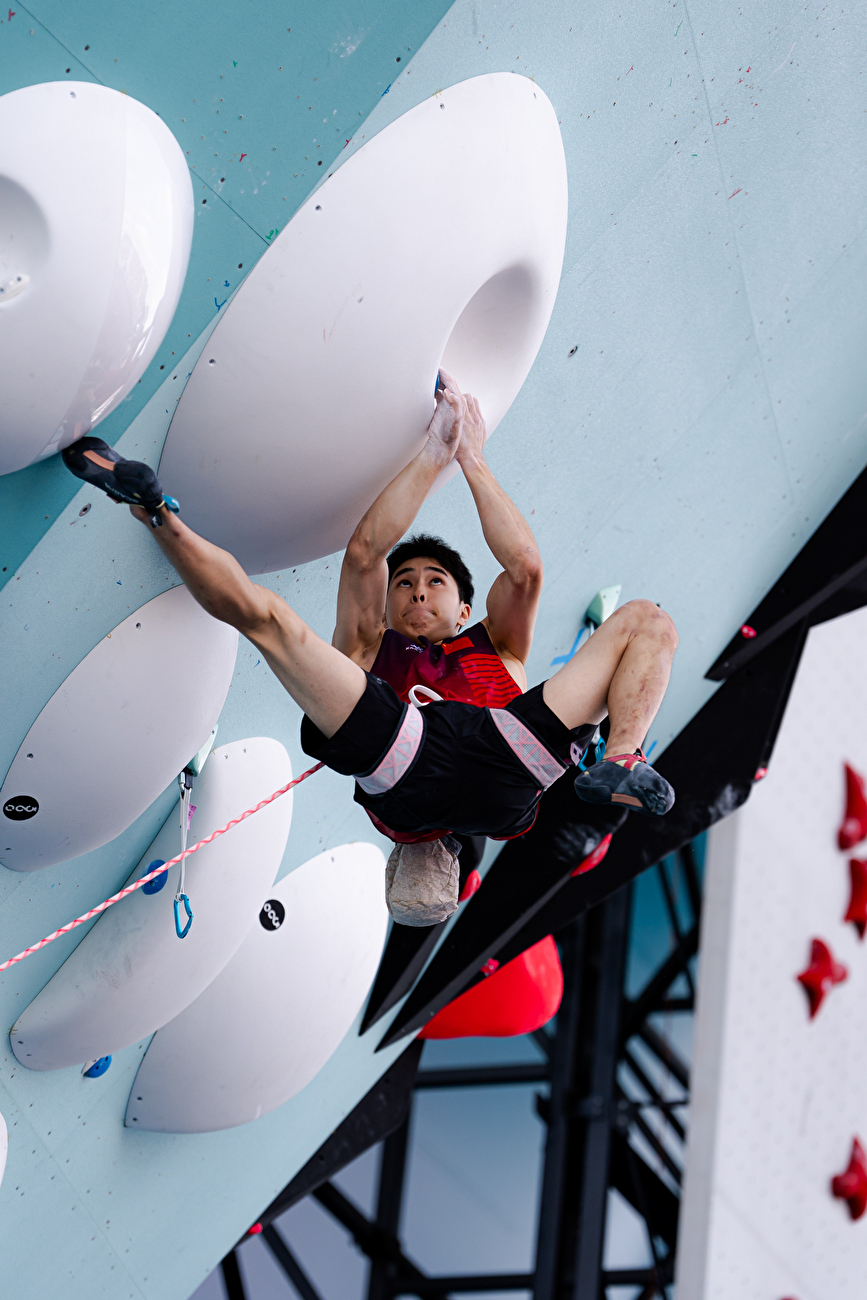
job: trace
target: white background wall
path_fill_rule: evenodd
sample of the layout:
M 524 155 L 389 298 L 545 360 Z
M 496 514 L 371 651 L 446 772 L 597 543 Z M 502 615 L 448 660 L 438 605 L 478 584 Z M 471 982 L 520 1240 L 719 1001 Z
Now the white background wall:
M 698 997 L 690 1136 L 677 1279 L 677 1300 L 862 1300 L 867 1292 L 867 1216 L 853 1224 L 845 1204 L 830 1197 L 829 1179 L 847 1166 L 854 1134 L 867 1139 L 867 948 L 843 918 L 849 899 L 849 856 L 867 856 L 867 843 L 846 854 L 835 847 L 844 806 L 844 760 L 867 773 L 867 609 L 811 630 L 768 773 L 741 811 L 712 830 L 708 855 Z M 812 937 L 822 938 L 850 971 L 849 980 L 833 989 L 813 1022 L 796 975 L 808 965 Z

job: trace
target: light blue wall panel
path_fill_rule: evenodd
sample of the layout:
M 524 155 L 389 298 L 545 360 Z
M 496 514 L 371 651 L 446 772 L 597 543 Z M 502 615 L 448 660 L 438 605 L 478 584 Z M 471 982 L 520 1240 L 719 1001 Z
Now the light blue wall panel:
M 538 681 L 574 640 L 583 610 L 598 587 L 622 581 L 623 599 L 648 595 L 673 613 L 682 635 L 671 690 L 650 736 L 664 746 L 713 691 L 702 675 L 740 623 L 867 462 L 867 388 L 863 361 L 867 331 L 864 293 L 867 169 L 862 161 L 867 95 L 861 64 L 866 8 L 785 11 L 770 2 L 748 7 L 654 3 L 595 7 L 503 7 L 458 2 L 364 124 L 367 136 L 443 85 L 502 68 L 535 77 L 559 111 L 569 171 L 570 221 L 563 280 L 545 345 L 523 391 L 490 445 L 489 460 L 535 526 L 549 576 L 529 676 Z M 478 534 L 460 487 L 447 532 L 470 542 Z M 444 503 L 432 501 L 423 518 L 432 524 L 443 516 Z
M 713 689 L 702 676 L 730 635 L 867 461 L 864 266 L 864 8 L 779 13 L 780 6 L 649 2 L 597 7 L 459 1 L 444 15 L 444 4 L 130 6 L 47 1 L 0 23 L 0 91 L 56 77 L 96 78 L 139 97 L 167 120 L 194 167 L 197 219 L 190 273 L 172 331 L 140 386 L 102 428 L 121 451 L 156 462 L 181 387 L 224 300 L 323 173 L 422 98 L 472 75 L 507 70 L 536 78 L 559 112 L 569 168 L 570 223 L 563 279 L 548 337 L 520 397 L 490 444 L 490 461 L 537 531 L 548 576 L 530 672 L 534 682 L 571 646 L 585 607 L 598 587 L 623 582 L 625 598 L 648 595 L 672 611 L 682 634 L 672 688 L 651 738 L 666 744 Z M 97 1294 L 182 1300 L 392 1058 L 372 1056 L 377 1032 L 361 1040 L 351 1033 L 318 1080 L 279 1112 L 233 1133 L 184 1138 L 128 1133 L 121 1127 L 127 1087 L 144 1045 L 126 1049 L 101 1081 L 83 1081 L 77 1071 L 32 1075 L 0 1053 L 0 1106 L 10 1126 L 10 1164 L 0 1195 L 0 1258 L 17 1297 Z M 145 531 L 53 462 L 0 479 L 1 577 L 0 770 L 4 770 L 33 718 L 76 662 L 126 614 L 175 580 Z M 6 956 L 117 888 L 168 811 L 170 791 L 116 842 L 77 861 L 23 878 L 0 869 L 0 931 Z M 243 640 L 219 739 L 262 733 L 281 739 L 299 771 L 298 711 Z M 298 791 L 284 873 L 330 844 L 371 835 L 343 779 L 323 772 Z M 457 480 L 424 507 L 420 521 L 464 549 L 482 591 L 494 576 L 466 488 Z M 321 634 L 330 636 L 339 556 L 267 578 Z M 0 978 L 5 1027 L 58 966 L 75 941 L 69 938 Z

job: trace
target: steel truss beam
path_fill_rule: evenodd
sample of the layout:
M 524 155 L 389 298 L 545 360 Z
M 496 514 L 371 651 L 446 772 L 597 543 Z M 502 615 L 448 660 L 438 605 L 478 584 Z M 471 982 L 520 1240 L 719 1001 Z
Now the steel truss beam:
M 236 1252 L 233 1248 L 221 1262 L 221 1269 L 227 1300 L 247 1300 Z
M 289 1279 L 302 1300 L 323 1300 L 311 1282 L 275 1226 L 271 1224 L 263 1228 L 263 1236 L 266 1243 L 278 1264 Z

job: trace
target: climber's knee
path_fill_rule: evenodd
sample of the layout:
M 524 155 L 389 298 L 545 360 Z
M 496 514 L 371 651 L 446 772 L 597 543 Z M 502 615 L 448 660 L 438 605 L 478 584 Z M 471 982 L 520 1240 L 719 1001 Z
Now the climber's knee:
M 644 599 L 635 599 L 628 602 L 612 614 L 608 622 L 613 623 L 618 620 L 622 631 L 626 632 L 630 640 L 637 635 L 653 638 L 673 654 L 678 644 L 678 634 L 673 620 L 667 612 L 650 600 Z

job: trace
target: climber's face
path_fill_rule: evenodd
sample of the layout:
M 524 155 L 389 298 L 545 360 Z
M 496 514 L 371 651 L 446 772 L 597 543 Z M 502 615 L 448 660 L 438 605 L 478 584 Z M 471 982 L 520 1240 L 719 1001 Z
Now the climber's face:
M 471 607 L 461 600 L 457 584 L 453 576 L 437 561 L 431 557 L 419 556 L 408 560 L 397 569 L 389 583 L 386 606 L 386 627 L 412 638 L 423 636 L 435 644 L 458 633 L 471 617 Z

